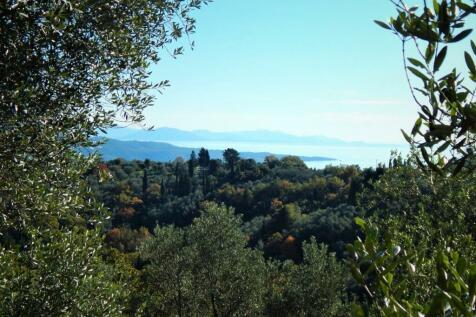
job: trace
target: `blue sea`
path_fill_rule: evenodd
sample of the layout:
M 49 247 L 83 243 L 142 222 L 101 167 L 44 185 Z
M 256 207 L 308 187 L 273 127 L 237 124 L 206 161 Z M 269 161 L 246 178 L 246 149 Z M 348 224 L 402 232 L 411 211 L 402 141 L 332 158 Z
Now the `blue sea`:
M 392 151 L 396 151 L 405 156 L 409 153 L 409 145 L 337 145 L 333 146 L 284 144 L 276 143 L 238 142 L 212 142 L 208 141 L 204 142 L 186 141 L 174 142 L 166 141 L 169 143 L 179 146 L 199 148 L 204 147 L 208 149 L 219 150 L 223 150 L 227 148 L 233 148 L 240 152 L 268 152 L 276 154 L 284 154 L 302 156 L 319 156 L 335 158 L 335 161 L 310 161 L 306 162 L 307 166 L 313 168 L 322 168 L 328 165 L 358 165 L 363 168 L 370 167 L 375 167 L 380 163 L 385 163 L 387 166 Z

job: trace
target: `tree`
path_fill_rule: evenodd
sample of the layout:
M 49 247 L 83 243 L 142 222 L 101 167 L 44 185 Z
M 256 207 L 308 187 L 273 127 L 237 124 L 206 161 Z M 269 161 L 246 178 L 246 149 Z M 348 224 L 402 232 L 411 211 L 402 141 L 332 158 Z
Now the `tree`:
M 106 265 L 101 259 L 102 253 L 100 247 L 101 239 L 98 232 L 80 230 L 76 229 L 68 232 L 54 231 L 50 233 L 36 232 L 30 243 L 20 252 L 16 252 L 0 247 L 0 314 L 6 316 L 117 316 L 123 308 L 123 302 L 125 298 L 125 291 L 123 283 L 117 280 L 117 275 L 111 271 L 115 269 Z
M 347 316 L 350 309 L 346 308 L 345 295 L 345 290 L 349 277 L 344 265 L 338 262 L 334 254 L 330 253 L 325 245 L 317 243 L 313 237 L 309 242 L 303 243 L 304 263 L 297 264 L 286 262 L 269 262 L 270 278 L 270 286 L 268 290 L 268 300 L 265 314 L 272 316 Z
M 144 161 L 143 170 L 142 191 L 142 194 L 145 201 L 148 192 L 149 184 L 148 170 L 150 167 L 150 161 L 151 160 L 147 159 Z
M 444 70 L 444 61 L 451 44 L 464 40 L 473 30 L 464 28 L 466 17 L 476 13 L 476 4 L 469 5 L 466 1 L 433 1 L 433 9 L 424 0 L 422 10 L 417 7 L 408 7 L 403 0 L 392 1 L 397 8 L 398 16 L 387 23 L 376 21 L 382 27 L 393 31 L 402 41 L 405 70 L 412 94 L 421 111 L 410 136 L 404 132 L 407 141 L 419 148 L 421 156 L 414 155 L 415 160 L 426 176 L 409 164 L 392 168 L 383 177 L 368 201 L 370 207 L 379 210 L 375 217 L 367 220 L 355 218 L 364 235 L 347 248 L 350 255 L 348 263 L 356 283 L 361 286 L 364 299 L 362 305 L 354 307 L 354 316 L 368 316 L 372 314 L 384 316 L 473 316 L 476 312 L 474 304 L 476 300 L 476 265 L 474 261 L 476 250 L 472 220 L 474 216 L 474 190 L 476 105 L 473 101 L 475 91 L 455 69 L 441 76 L 438 71 Z M 465 51 L 464 56 L 471 81 L 476 82 L 476 69 L 472 56 L 476 54 L 476 44 L 471 41 L 472 54 Z M 415 45 L 420 58 L 406 58 L 405 44 L 410 40 Z M 423 86 L 415 87 L 411 82 L 410 72 L 421 81 Z
M 158 52 L 184 35 L 194 31 L 194 22 L 189 13 L 207 1 L 149 1 L 145 0 L 105 1 L 3 1 L 0 5 L 0 71 L 2 78 L 0 85 L 0 229 L 0 262 L 2 266 L 2 308 L 7 316 L 13 312 L 19 315 L 116 315 L 121 311 L 119 285 L 115 285 L 111 270 L 102 266 L 98 250 L 101 242 L 99 238 L 89 239 L 85 227 L 99 227 L 105 216 L 100 206 L 95 203 L 84 177 L 87 171 L 96 168 L 96 157 L 79 154 L 78 148 L 93 145 L 92 136 L 118 122 L 140 122 L 143 118 L 142 111 L 154 101 L 147 91 L 164 88 L 168 82 L 153 84 L 148 81 L 150 73 L 146 70 L 150 63 L 159 62 Z M 171 53 L 175 56 L 181 53 L 183 49 L 177 48 Z M 18 295 L 29 287 L 31 293 Z M 102 289 L 111 294 L 103 296 Z
M 198 159 L 200 167 L 204 168 L 208 168 L 210 160 L 210 158 L 208 150 L 204 148 L 201 148 L 198 155 Z
M 208 150 L 204 148 L 201 148 L 198 155 L 198 158 L 200 169 L 202 180 L 202 190 L 204 194 L 207 193 L 208 189 L 208 173 L 210 161 L 210 158 Z
M 305 169 L 307 168 L 307 167 L 302 159 L 297 156 L 285 156 L 280 160 L 281 162 L 281 166 L 285 168 Z
M 227 165 L 230 170 L 230 175 L 231 179 L 235 179 L 235 170 L 236 166 L 240 159 L 239 154 L 235 149 L 229 148 L 223 152 L 223 157 Z
M 0 112 L 0 179 L 2 196 L 0 228 L 13 227 L 18 228 L 31 222 L 38 223 L 38 217 L 52 213 L 56 209 L 41 209 L 32 197 L 36 187 L 47 185 L 45 190 L 56 196 L 58 188 L 68 187 L 67 182 L 77 186 L 71 169 L 81 164 L 90 168 L 94 161 L 89 158 L 83 158 L 74 150 L 78 147 L 91 145 L 91 136 L 96 135 L 97 131 L 112 126 L 117 121 L 139 122 L 143 119 L 142 110 L 153 102 L 153 98 L 146 93 L 151 89 L 165 87 L 167 83 L 152 84 L 147 80 L 150 74 L 146 70 L 149 64 L 159 60 L 158 51 L 183 35 L 194 31 L 194 21 L 188 13 L 207 1 L 139 1 L 88 1 L 6 2 L 0 5 L 0 29 L 4 35 L 0 41 L 2 81 L 0 85 L 0 98 L 2 105 Z M 177 49 L 174 53 L 179 54 L 183 50 Z M 27 184 L 33 184 L 29 190 Z
M 198 164 L 198 163 L 195 152 L 196 151 L 192 151 L 188 162 L 188 170 L 190 178 L 193 178 L 194 174 L 195 168 Z
M 246 247 L 246 238 L 240 229 L 241 221 L 233 214 L 233 210 L 208 202 L 200 217 L 194 220 L 192 225 L 183 229 L 172 227 L 156 227 L 154 238 L 147 241 L 141 250 L 141 257 L 147 264 L 145 268 L 145 279 L 146 287 L 149 292 L 145 304 L 145 311 L 152 315 L 162 314 L 220 316 L 247 316 L 260 314 L 263 304 L 265 273 L 264 260 L 259 252 Z
M 476 144 L 476 105 L 475 98 L 476 67 L 472 56 L 476 54 L 476 44 L 471 40 L 471 50 L 464 52 L 464 57 L 468 70 L 467 79 L 454 68 L 448 69 L 444 63 L 449 50 L 458 42 L 462 42 L 472 33 L 472 29 L 465 28 L 465 21 L 468 16 L 476 13 L 476 5 L 470 1 L 433 1 L 433 9 L 427 5 L 427 1 L 423 1 L 422 9 L 407 6 L 403 0 L 393 1 L 398 11 L 398 16 L 387 23 L 375 21 L 382 27 L 391 31 L 398 36 L 402 43 L 403 60 L 408 82 L 414 99 L 420 109 L 419 116 L 411 132 L 411 136 L 402 131 L 407 141 L 416 146 L 420 149 L 423 162 L 418 158 L 420 166 L 424 165 L 435 172 L 458 174 L 461 170 L 472 171 L 476 166 L 474 155 Z M 407 43 L 413 43 L 418 54 L 415 58 L 407 57 L 406 50 Z M 422 84 L 417 86 L 412 81 L 411 75 L 419 80 Z

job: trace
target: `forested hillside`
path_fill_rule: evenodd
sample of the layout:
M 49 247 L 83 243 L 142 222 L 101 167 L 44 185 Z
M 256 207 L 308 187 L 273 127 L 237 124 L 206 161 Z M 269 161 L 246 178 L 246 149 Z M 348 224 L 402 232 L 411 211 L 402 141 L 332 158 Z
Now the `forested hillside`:
M 340 260 L 345 256 L 344 246 L 356 239 L 358 231 L 353 218 L 364 215 L 357 204 L 365 188 L 370 189 L 386 171 L 384 167 L 362 170 L 355 166 L 331 167 L 321 170 L 308 169 L 300 158 L 290 156 L 280 159 L 270 156 L 262 163 L 240 158 L 238 152 L 232 149 L 224 151 L 222 160 L 210 160 L 206 149 L 202 148 L 197 157 L 194 152 L 188 161 L 178 160 L 168 163 L 159 163 L 151 161 L 126 161 L 119 159 L 106 162 L 90 172 L 88 179 L 96 195 L 113 213 L 107 223 L 105 242 L 116 261 L 123 259 L 137 275 L 137 288 L 133 294 L 129 309 L 135 311 L 139 302 L 148 315 L 206 313 L 215 299 L 218 315 L 255 314 L 261 311 L 271 315 L 293 315 L 298 312 L 303 315 L 345 315 L 349 313 L 349 299 L 360 291 L 350 289 L 352 284 Z M 99 173 L 111 175 L 109 180 L 100 182 Z M 395 168 L 404 162 L 396 158 L 393 162 Z M 202 270 L 213 272 L 212 282 L 206 274 Z M 217 299 L 210 297 L 209 291 L 216 292 Z M 184 285 L 179 286 L 174 278 Z
M 353 219 L 360 214 L 357 207 L 358 195 L 366 188 L 371 188 L 373 184 L 384 172 L 385 168 L 360 170 L 357 166 L 331 167 L 321 170 L 310 169 L 297 157 L 285 157 L 280 159 L 270 156 L 262 164 L 249 159 L 243 160 L 235 150 L 229 149 L 224 153 L 235 153 L 233 160 L 226 156 L 224 160 L 210 160 L 206 158 L 207 152 L 204 148 L 196 158 L 194 152 L 188 162 L 180 159 L 170 163 L 159 163 L 151 161 L 125 161 L 120 159 L 107 162 L 102 168 L 111 174 L 111 180 L 100 183 L 93 173 L 90 177 L 91 184 L 98 197 L 112 212 L 110 238 L 119 233 L 126 238 L 132 230 L 146 228 L 151 233 L 156 225 L 174 225 L 180 227 L 188 226 L 199 213 L 200 206 L 207 200 L 230 207 L 244 220 L 243 229 L 248 238 L 248 245 L 264 251 L 265 255 L 280 259 L 292 259 L 299 262 L 301 258 L 300 244 L 313 236 L 320 242 L 328 244 L 332 250 L 342 256 L 345 244 L 352 242 L 356 237 L 356 227 Z M 134 241 L 109 241 L 123 251 L 135 251 L 129 247 Z

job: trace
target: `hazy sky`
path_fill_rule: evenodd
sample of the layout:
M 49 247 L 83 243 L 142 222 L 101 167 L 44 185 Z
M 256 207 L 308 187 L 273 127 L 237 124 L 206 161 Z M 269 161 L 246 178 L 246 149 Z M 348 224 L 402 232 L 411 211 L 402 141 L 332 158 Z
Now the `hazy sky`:
M 399 39 L 372 23 L 374 19 L 386 20 L 394 14 L 394 7 L 387 0 L 348 0 L 340 1 L 318 0 L 217 0 L 196 13 L 198 31 L 192 37 L 196 44 L 194 51 L 186 50 L 184 55 L 175 60 L 165 56 L 163 61 L 153 68 L 153 80 L 169 79 L 172 85 L 157 100 L 155 106 L 146 112 L 147 122 L 156 126 L 174 127 L 188 130 L 199 129 L 222 131 L 268 129 L 301 135 L 324 135 L 349 140 L 361 140 L 371 142 L 403 142 L 399 128 L 411 128 L 416 117 L 416 108 L 411 99 L 403 71 Z

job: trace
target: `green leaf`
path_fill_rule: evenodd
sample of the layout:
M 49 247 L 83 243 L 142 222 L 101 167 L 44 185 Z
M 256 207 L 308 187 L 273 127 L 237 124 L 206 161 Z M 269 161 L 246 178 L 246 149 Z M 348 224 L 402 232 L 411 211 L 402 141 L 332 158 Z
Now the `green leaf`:
M 468 36 L 472 31 L 472 29 L 468 29 L 461 32 L 449 41 L 447 42 L 453 43 L 458 42 L 462 40 Z
M 462 2 L 460 2 L 456 3 L 456 4 L 461 10 L 466 11 L 467 14 L 472 13 L 476 13 L 474 8 L 471 6 L 467 4 Z
M 390 272 L 386 274 L 385 273 L 384 277 L 388 284 L 389 285 L 391 285 L 393 281 L 394 275 Z
M 476 67 L 474 62 L 471 56 L 468 52 L 465 52 L 465 60 L 468 67 L 471 73 L 476 74 Z
M 401 130 L 401 131 L 404 137 L 408 143 L 413 143 L 413 141 L 411 137 L 402 129 Z
M 421 80 L 425 81 L 425 82 L 429 80 L 429 78 L 427 77 L 421 72 L 415 68 L 410 66 L 406 67 L 416 76 L 420 78 Z
M 365 220 L 359 217 L 355 217 L 354 220 L 357 225 L 361 228 L 364 229 L 366 224 Z
M 375 23 L 381 27 L 385 29 L 391 30 L 391 27 L 386 23 L 381 21 L 375 20 L 374 21 Z
M 412 58 L 408 58 L 409 62 L 415 66 L 423 68 L 425 68 L 425 65 L 423 63 L 416 59 Z
M 471 45 L 473 53 L 476 55 L 476 43 L 475 45 L 474 41 L 471 40 Z
M 355 317 L 365 317 L 367 316 L 364 311 L 362 307 L 356 304 L 352 304 L 352 316 Z
M 434 10 L 436 14 L 437 15 L 438 15 L 439 9 L 439 4 L 437 0 L 433 0 L 433 4 Z
M 435 52 L 435 48 L 434 44 L 430 43 L 429 43 L 426 49 L 425 54 L 425 59 L 426 63 L 430 63 L 431 59 L 432 59 Z
M 438 54 L 435 59 L 433 70 L 433 72 L 437 72 L 440 68 L 443 63 L 447 53 L 447 46 L 445 46 Z
M 411 133 L 414 137 L 419 131 L 422 124 L 422 119 L 421 117 L 417 119 L 411 132 Z

